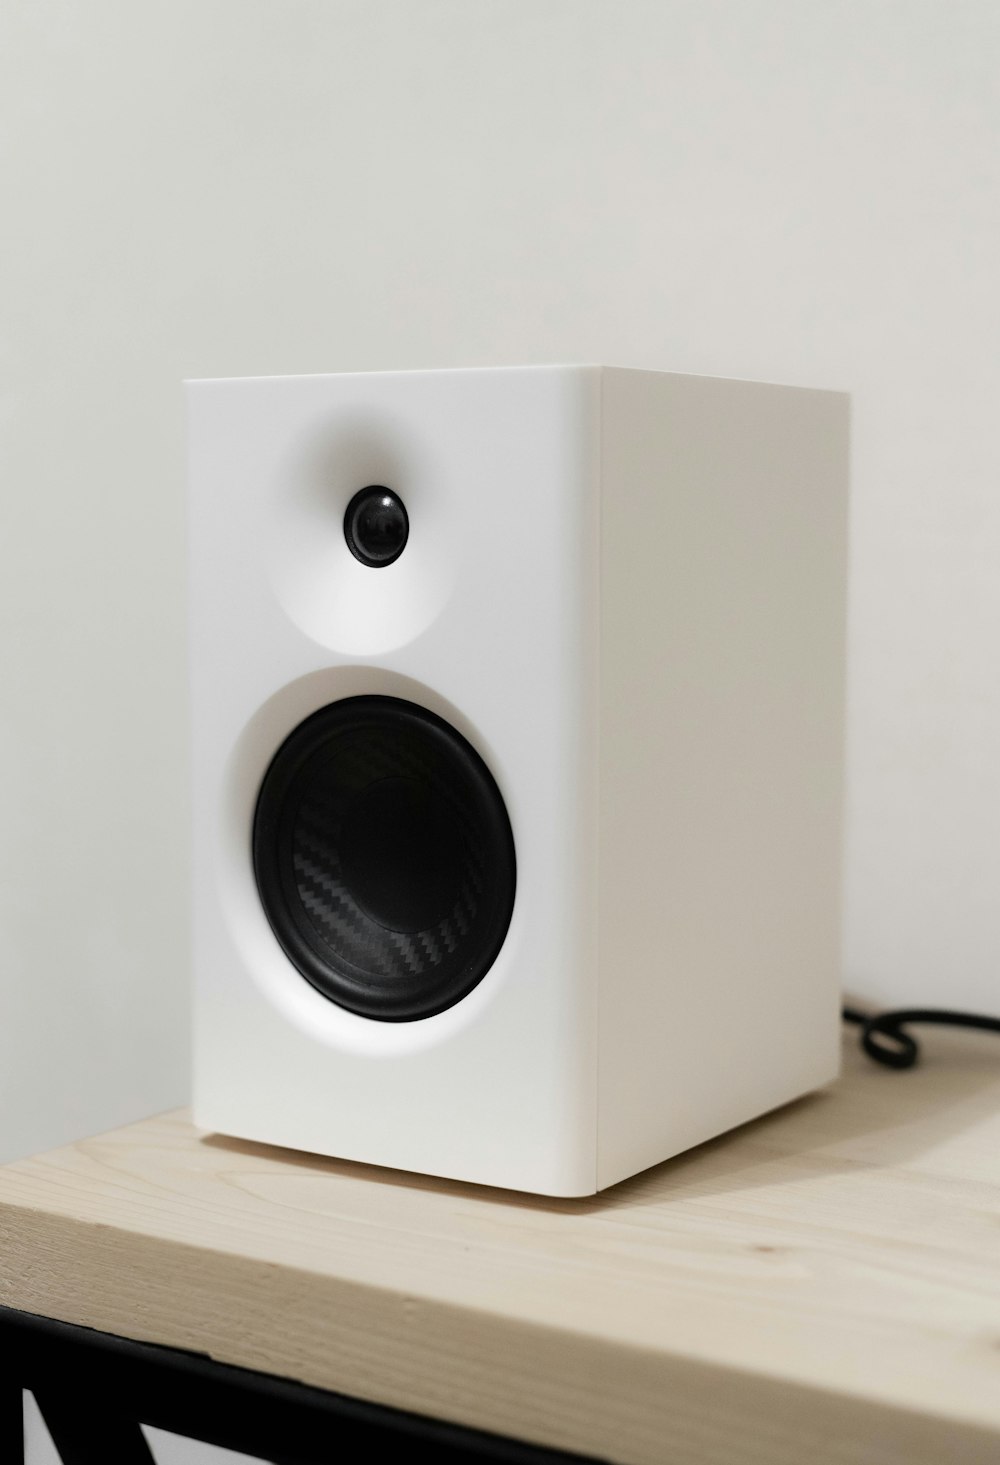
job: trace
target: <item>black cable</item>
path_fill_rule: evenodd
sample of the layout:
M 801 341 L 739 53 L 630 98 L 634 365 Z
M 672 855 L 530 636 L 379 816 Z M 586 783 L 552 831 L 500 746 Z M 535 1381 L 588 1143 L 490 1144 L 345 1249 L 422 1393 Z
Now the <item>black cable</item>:
M 1000 1032 L 1000 1018 L 943 1009 L 903 1009 L 871 1014 L 846 1005 L 842 1011 L 843 1022 L 861 1025 L 861 1046 L 872 1059 L 888 1067 L 904 1069 L 914 1066 L 919 1058 L 919 1044 L 905 1028 L 906 1024 L 919 1023 L 966 1027 Z

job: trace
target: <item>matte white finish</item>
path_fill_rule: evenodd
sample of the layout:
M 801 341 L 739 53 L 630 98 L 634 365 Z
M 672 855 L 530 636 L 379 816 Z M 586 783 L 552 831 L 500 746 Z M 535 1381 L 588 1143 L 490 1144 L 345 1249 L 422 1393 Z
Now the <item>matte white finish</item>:
M 527 1189 L 572 1194 L 595 1188 L 596 890 L 594 883 L 596 752 L 596 586 L 599 374 L 591 369 L 398 374 L 198 383 L 191 386 L 193 579 L 196 1032 L 195 1109 L 199 1124 L 234 1134 L 373 1162 Z M 259 783 L 278 744 L 307 714 L 335 699 L 368 691 L 406 697 L 443 715 L 463 732 L 489 764 L 507 803 L 517 847 L 519 889 L 504 949 L 486 978 L 462 1003 L 419 1023 L 380 1023 L 345 1012 L 305 983 L 277 945 L 258 901 L 249 858 L 249 831 Z M 387 482 L 401 491 L 411 519 L 410 543 L 395 565 L 373 572 L 352 559 L 340 528 L 348 498 L 369 482 Z
M 190 386 L 195 853 L 195 1121 L 230 1134 L 430 1173 L 558 1195 L 586 1194 L 829 1079 L 836 1071 L 847 400 L 834 394 L 594 367 L 555 367 L 194 382 Z M 518 892 L 509 934 L 493 968 L 464 1002 L 426 1021 L 385 1024 L 342 1011 L 300 978 L 275 941 L 257 899 L 248 848 L 258 784 L 279 742 L 313 709 L 363 691 L 405 696 L 449 718 L 487 759 L 507 802 L 518 853 Z M 351 558 L 340 529 L 347 500 L 368 481 L 399 489 L 411 515 L 411 542 L 396 565 L 370 572 Z
M 848 399 L 837 394 L 659 373 L 604 370 L 602 408 L 600 754 L 599 1188 L 603 1187 L 835 1077 L 840 1049 L 840 902 Z

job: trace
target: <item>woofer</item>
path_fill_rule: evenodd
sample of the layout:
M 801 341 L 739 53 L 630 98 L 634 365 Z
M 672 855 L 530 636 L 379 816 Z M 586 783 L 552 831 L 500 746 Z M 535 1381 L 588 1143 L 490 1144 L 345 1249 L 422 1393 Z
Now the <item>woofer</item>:
M 294 965 L 324 995 L 353 1012 L 386 1021 L 416 1020 L 441 1011 L 467 996 L 491 967 L 507 933 L 514 902 L 516 871 L 513 835 L 501 792 L 482 758 L 452 725 L 418 705 L 391 697 L 365 696 L 332 703 L 302 722 L 278 749 L 259 790 L 253 829 L 253 860 L 258 891 L 275 936 Z

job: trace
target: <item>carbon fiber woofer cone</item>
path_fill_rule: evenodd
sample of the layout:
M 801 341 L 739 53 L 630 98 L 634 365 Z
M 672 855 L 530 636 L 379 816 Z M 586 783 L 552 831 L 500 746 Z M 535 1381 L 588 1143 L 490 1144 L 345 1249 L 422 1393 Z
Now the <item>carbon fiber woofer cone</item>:
M 385 1021 L 408 1021 L 430 1016 L 460 1001 L 487 973 L 504 942 L 513 909 L 516 879 L 514 843 L 504 800 L 487 766 L 465 738 L 444 720 L 411 702 L 370 695 L 335 702 L 309 717 L 283 742 L 265 774 L 258 797 L 253 830 L 253 862 L 259 895 L 275 936 L 296 968 L 327 997 L 353 1012 Z

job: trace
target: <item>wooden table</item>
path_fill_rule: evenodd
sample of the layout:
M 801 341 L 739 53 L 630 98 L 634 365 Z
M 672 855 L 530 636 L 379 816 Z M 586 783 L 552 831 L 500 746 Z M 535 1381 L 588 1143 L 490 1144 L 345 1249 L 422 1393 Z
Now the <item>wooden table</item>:
M 985 1035 L 928 1030 L 921 1067 L 903 1074 L 877 1068 L 848 1046 L 843 1080 L 833 1087 L 586 1201 L 542 1199 L 339 1162 L 198 1134 L 182 1112 L 156 1118 L 0 1169 L 0 1303 L 12 1308 L 178 1349 L 448 1421 L 615 1461 L 789 1465 L 859 1462 L 966 1465 L 1000 1459 L 1000 1041 Z

